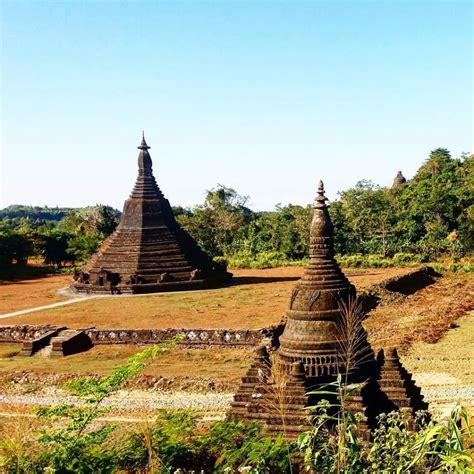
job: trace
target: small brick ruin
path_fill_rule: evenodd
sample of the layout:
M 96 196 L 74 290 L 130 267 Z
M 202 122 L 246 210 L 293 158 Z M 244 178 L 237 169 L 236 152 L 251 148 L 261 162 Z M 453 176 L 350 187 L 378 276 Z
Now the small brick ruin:
M 125 201 L 122 217 L 117 228 L 104 242 L 96 254 L 92 257 L 83 270 L 75 272 L 71 287 L 75 292 L 115 294 L 128 293 L 143 293 L 198 289 L 219 286 L 229 282 L 232 276 L 222 265 L 215 262 L 202 250 L 191 236 L 179 226 L 175 219 L 169 202 L 164 196 L 157 184 L 152 169 L 152 162 L 149 152 L 149 148 L 144 137 L 139 147 L 138 168 L 138 177 L 129 199 Z
M 401 363 L 396 350 L 392 348 L 380 352 L 376 358 L 368 341 L 366 332 L 362 325 L 364 314 L 358 307 L 355 288 L 346 278 L 334 258 L 333 227 L 329 214 L 322 182 L 320 182 L 314 206 L 314 212 L 310 230 L 309 261 L 303 276 L 296 284 L 291 296 L 284 329 L 276 344 L 278 348 L 270 356 L 264 347 L 258 348 L 254 362 L 243 379 L 228 416 L 233 419 L 260 420 L 271 433 L 279 432 L 291 440 L 311 427 L 310 414 L 306 407 L 316 405 L 318 401 L 329 396 L 313 393 L 322 386 L 335 381 L 338 375 L 348 370 L 347 385 L 361 387 L 347 401 L 347 408 L 357 414 L 361 420 L 359 425 L 360 435 L 365 439 L 370 438 L 370 430 L 376 426 L 377 415 L 395 410 L 404 410 L 412 419 L 415 411 L 427 408 L 419 389 Z M 328 400 L 334 404 L 338 403 L 336 394 Z M 349 347 L 353 355 L 348 359 Z

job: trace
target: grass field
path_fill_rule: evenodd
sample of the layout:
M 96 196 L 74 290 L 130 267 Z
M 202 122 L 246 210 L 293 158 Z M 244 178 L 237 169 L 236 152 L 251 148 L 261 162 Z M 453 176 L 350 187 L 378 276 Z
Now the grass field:
M 234 284 L 228 287 L 214 290 L 160 294 L 131 297 L 127 296 L 93 298 L 71 305 L 3 319 L 1 324 L 51 324 L 79 328 L 83 327 L 148 328 L 184 327 L 189 328 L 258 328 L 279 323 L 288 305 L 291 290 L 304 269 L 300 267 L 282 267 L 273 269 L 257 270 L 234 270 Z M 30 289 L 21 282 L 0 287 L 0 300 L 4 301 L 1 311 L 6 312 L 36 306 L 38 301 L 50 297 L 54 287 L 59 288 L 68 284 L 65 276 L 39 279 L 38 286 Z M 410 270 L 411 269 L 352 269 L 345 272 L 359 290 L 384 279 Z
M 64 275 L 46 275 L 40 278 L 36 278 L 22 279 L 10 281 L 0 280 L 0 314 L 21 310 L 37 306 L 41 306 L 67 300 L 69 297 L 58 294 L 58 290 L 67 286 L 70 276 Z
M 437 343 L 417 342 L 410 347 L 404 357 L 404 362 L 408 369 L 418 374 L 418 378 L 426 384 L 435 385 L 467 385 L 474 386 L 474 310 L 458 320 L 455 328 L 448 331 Z
M 237 384 L 245 372 L 252 358 L 253 349 L 180 349 L 176 348 L 155 360 L 142 374 L 158 377 L 209 377 L 222 383 Z M 61 358 L 37 357 L 21 357 L 17 355 L 21 348 L 21 344 L 0 344 L 0 372 L 27 371 L 55 374 L 65 373 L 82 375 L 89 374 L 107 375 L 114 366 L 124 364 L 128 357 L 140 350 L 140 346 L 132 345 L 118 345 L 96 346 L 86 352 Z

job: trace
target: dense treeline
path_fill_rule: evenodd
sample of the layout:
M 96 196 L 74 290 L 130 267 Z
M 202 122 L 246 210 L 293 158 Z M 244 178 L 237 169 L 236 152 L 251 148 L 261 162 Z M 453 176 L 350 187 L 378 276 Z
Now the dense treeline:
M 12 205 L 0 211 L 0 219 L 7 218 L 13 221 L 19 222 L 22 218 L 28 218 L 41 221 L 60 221 L 75 209 L 69 208 L 60 208 L 58 207 L 54 208 L 34 206 Z
M 30 257 L 41 257 L 46 264 L 53 264 L 59 267 L 66 263 L 82 262 L 88 259 L 97 249 L 106 236 L 113 232 L 118 223 L 119 213 L 111 207 L 99 205 L 98 206 L 69 210 L 57 209 L 33 208 L 18 206 L 12 206 L 2 211 L 4 218 L 0 220 L 0 263 L 26 263 Z
M 335 243 L 337 254 L 346 256 L 346 263 L 367 259 L 390 259 L 397 264 L 415 261 L 432 261 L 445 257 L 456 259 L 471 253 L 474 246 L 474 155 L 453 159 L 448 150 L 440 148 L 433 151 L 412 179 L 406 183 L 390 188 L 384 188 L 367 181 L 361 181 L 352 188 L 340 193 L 337 199 L 331 203 L 330 211 L 336 231 Z M 272 212 L 255 212 L 247 207 L 248 198 L 240 195 L 233 189 L 219 185 L 207 193 L 204 203 L 191 209 L 174 208 L 177 220 L 198 242 L 204 250 L 214 257 L 227 260 L 232 266 L 271 266 L 304 259 L 308 252 L 308 230 L 312 214 L 312 206 L 279 205 Z M 14 206 L 0 212 L 0 256 L 3 262 L 24 262 L 31 256 L 42 256 L 46 263 L 81 262 L 87 259 L 117 226 L 119 213 L 110 207 L 102 206 L 71 210 Z
M 329 208 L 335 228 L 335 240 L 336 252 L 340 255 L 374 255 L 395 259 L 395 264 L 407 261 L 432 261 L 444 256 L 458 258 L 472 251 L 474 243 L 474 155 L 453 159 L 447 149 L 435 149 L 420 168 L 413 179 L 406 183 L 392 188 L 383 188 L 368 181 L 361 181 L 352 188 L 342 192 Z M 234 265 L 263 265 L 301 259 L 308 255 L 308 230 L 312 214 L 312 204 L 305 207 L 293 205 L 277 206 L 276 211 L 255 213 L 245 206 L 247 199 L 238 195 L 233 189 L 220 186 L 208 192 L 204 204 L 196 207 L 190 211 L 179 210 L 178 220 L 212 256 L 224 256 Z

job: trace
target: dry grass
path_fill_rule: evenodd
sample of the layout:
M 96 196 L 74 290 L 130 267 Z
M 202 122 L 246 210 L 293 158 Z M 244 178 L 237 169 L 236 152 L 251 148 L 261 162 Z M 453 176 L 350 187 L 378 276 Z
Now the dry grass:
M 459 319 L 457 323 L 458 327 L 451 330 L 435 344 L 424 342 L 417 342 L 413 344 L 403 358 L 403 362 L 409 370 L 417 373 L 419 379 L 423 380 L 424 384 L 433 386 L 442 385 L 459 386 L 474 385 L 474 311 Z
M 474 280 L 470 274 L 448 274 L 435 283 L 409 296 L 402 303 L 382 305 L 370 313 L 364 324 L 369 334 L 369 340 L 375 350 L 385 346 L 394 346 L 404 349 L 417 342 L 424 342 L 435 343 L 448 331 L 450 327 L 458 318 L 474 308 Z
M 143 374 L 158 377 L 193 377 L 208 378 L 226 383 L 237 383 L 245 373 L 252 359 L 252 349 L 220 349 L 216 348 L 202 349 L 184 349 L 176 348 L 161 356 L 144 370 Z M 138 345 L 118 345 L 96 346 L 86 352 L 61 358 L 38 357 L 20 357 L 13 354 L 19 350 L 19 345 L 7 345 L 6 350 L 0 356 L 0 372 L 8 373 L 14 371 L 29 371 L 41 373 L 59 374 L 63 373 L 72 374 L 109 374 L 113 367 L 125 363 L 127 358 L 141 349 Z
M 57 294 L 57 290 L 67 286 L 70 278 L 68 275 L 51 275 L 37 278 L 9 281 L 0 281 L 0 314 L 21 310 L 33 307 L 46 305 L 68 299 L 67 297 Z
M 234 270 L 236 285 L 216 290 L 161 294 L 133 297 L 109 297 L 89 300 L 68 306 L 56 308 L 15 317 L 3 319 L 1 324 L 44 324 L 63 325 L 74 328 L 80 327 L 153 328 L 181 327 L 186 328 L 258 328 L 278 324 L 287 308 L 292 288 L 304 269 L 300 267 L 284 267 L 275 269 L 257 270 Z M 370 269 L 364 270 L 354 269 L 346 273 L 359 290 L 391 276 L 409 271 L 411 269 Z M 23 292 L 22 304 L 32 306 L 37 305 L 33 294 Z M 65 277 L 61 277 L 58 287 L 66 285 Z M 7 285 L 12 293 L 16 285 Z M 8 312 L 19 308 L 12 306 L 8 307 Z M 46 284 L 47 278 L 40 281 Z M 22 290 L 21 283 L 17 290 Z M 38 290 L 40 295 L 44 290 Z
M 5 412 L 0 414 L 0 456 L 10 460 L 10 464 L 16 468 L 15 472 L 26 472 L 20 469 L 22 459 L 26 456 L 30 456 L 37 459 L 41 453 L 41 448 L 36 438 L 41 429 L 45 428 L 44 420 L 40 420 L 28 409 L 23 407 L 9 406 L 7 412 L 3 406 Z

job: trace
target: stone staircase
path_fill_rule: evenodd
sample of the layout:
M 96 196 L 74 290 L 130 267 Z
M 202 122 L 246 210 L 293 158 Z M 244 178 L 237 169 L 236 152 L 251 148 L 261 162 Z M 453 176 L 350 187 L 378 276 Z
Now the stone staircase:
M 51 339 L 51 356 L 65 356 L 85 351 L 92 347 L 92 342 L 85 332 L 85 330 L 77 329 L 67 329 L 60 332 L 59 335 Z
M 32 341 L 25 341 L 22 348 L 21 355 L 39 357 L 44 357 L 65 356 L 85 351 L 92 347 L 92 343 L 89 337 L 83 329 L 73 329 L 59 328 L 58 330 Z

